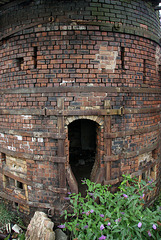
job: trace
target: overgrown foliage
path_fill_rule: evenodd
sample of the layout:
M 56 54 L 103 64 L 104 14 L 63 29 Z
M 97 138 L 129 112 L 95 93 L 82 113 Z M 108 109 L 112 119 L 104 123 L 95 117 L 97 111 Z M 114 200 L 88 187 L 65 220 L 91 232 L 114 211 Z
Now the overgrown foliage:
M 20 216 L 18 209 L 17 210 L 17 215 L 15 212 L 9 211 L 6 207 L 6 205 L 2 202 L 4 201 L 0 201 L 0 228 L 5 228 L 7 224 L 16 224 L 22 227 L 23 226 L 24 228 L 24 224 L 22 218 Z M 22 233 L 16 234 L 16 239 L 23 240 L 25 239 L 25 234 L 23 231 Z M 11 238 L 12 234 L 12 233 L 11 233 L 4 239 L 6 240 L 13 239 Z
M 4 225 L 12 222 L 15 221 L 15 215 L 14 213 L 7 210 L 5 205 L 1 200 L 0 205 L 0 226 L 3 226 Z
M 152 190 L 151 182 L 147 183 L 144 181 L 139 182 L 137 178 L 132 178 L 129 176 L 123 176 L 124 179 L 119 187 L 119 190 L 115 193 L 111 193 L 109 190 L 109 186 L 105 186 L 100 184 L 96 184 L 87 179 L 82 183 L 87 185 L 88 188 L 86 197 L 81 197 L 81 194 L 71 194 L 65 199 L 69 200 L 73 212 L 64 211 L 63 217 L 65 218 L 65 222 L 58 227 L 70 231 L 72 235 L 72 239 L 79 240 L 96 240 L 94 239 L 123 240 L 125 239 L 130 240 L 161 239 L 160 227 L 161 217 L 161 211 L 159 205 L 155 211 L 153 211 L 148 208 L 144 208 L 144 200 L 146 192 Z

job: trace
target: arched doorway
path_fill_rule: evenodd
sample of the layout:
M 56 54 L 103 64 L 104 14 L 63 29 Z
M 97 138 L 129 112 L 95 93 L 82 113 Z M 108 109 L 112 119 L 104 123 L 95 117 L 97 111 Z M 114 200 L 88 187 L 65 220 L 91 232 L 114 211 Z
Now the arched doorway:
M 79 193 L 80 192 L 84 195 L 85 190 L 83 185 L 81 184 L 81 180 L 85 179 L 86 178 L 90 179 L 91 178 L 91 174 L 95 161 L 96 154 L 97 148 L 97 134 L 98 124 L 95 122 L 91 120 L 83 119 L 79 119 L 69 124 L 68 129 L 69 151 L 69 162 L 70 166 L 78 184 Z

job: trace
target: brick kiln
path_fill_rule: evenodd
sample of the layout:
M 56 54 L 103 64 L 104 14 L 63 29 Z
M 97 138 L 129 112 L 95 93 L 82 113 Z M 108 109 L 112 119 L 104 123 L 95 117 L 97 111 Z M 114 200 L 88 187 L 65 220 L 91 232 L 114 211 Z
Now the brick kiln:
M 57 210 L 62 209 L 64 198 L 68 191 L 75 192 L 84 191 L 80 184 L 82 178 L 89 178 L 93 181 L 117 186 L 121 180 L 122 174 L 126 173 L 137 176 L 141 179 L 152 178 L 158 187 L 160 179 L 159 171 L 160 153 L 159 145 L 161 100 L 161 66 L 160 29 L 159 14 L 156 7 L 160 1 L 140 0 L 52 0 L 2 0 L 0 6 L 0 131 L 0 196 L 10 201 L 14 207 L 27 214 L 37 209 L 42 209 L 52 215 L 53 209 Z

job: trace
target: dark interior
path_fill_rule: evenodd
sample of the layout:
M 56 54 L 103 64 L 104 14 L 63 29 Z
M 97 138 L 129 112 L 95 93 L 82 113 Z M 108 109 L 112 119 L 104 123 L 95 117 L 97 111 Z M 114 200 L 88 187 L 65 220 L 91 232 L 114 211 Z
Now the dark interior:
M 82 180 L 86 178 L 90 180 L 90 177 L 93 166 L 95 160 L 96 146 L 96 123 L 90 120 L 86 120 L 82 119 L 84 120 L 77 120 L 73 122 L 69 125 L 68 134 L 68 138 L 70 142 L 69 149 L 69 162 L 72 169 L 74 175 L 77 181 L 79 190 L 82 194 L 83 196 L 85 193 L 85 186 L 81 184 Z

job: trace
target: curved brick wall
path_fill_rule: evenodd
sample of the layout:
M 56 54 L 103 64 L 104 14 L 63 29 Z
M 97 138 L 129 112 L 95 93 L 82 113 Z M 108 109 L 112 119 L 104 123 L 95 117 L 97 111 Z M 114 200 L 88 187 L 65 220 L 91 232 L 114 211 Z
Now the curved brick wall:
M 2 30 L 8 32 L 19 27 L 21 27 L 25 24 L 33 23 L 39 21 L 47 20 L 50 16 L 54 17 L 56 22 L 61 24 L 66 23 L 70 23 L 73 21 L 79 21 L 79 23 L 86 20 L 89 24 L 102 26 L 101 29 L 107 31 L 125 32 L 129 33 L 143 36 L 147 36 L 153 39 L 157 39 L 160 38 L 160 27 L 158 15 L 154 10 L 154 6 L 153 5 L 155 1 L 141 1 L 137 0 L 133 1 L 129 0 L 128 1 L 110 0 L 83 0 L 79 1 L 79 4 L 77 0 L 69 1 L 48 1 L 42 0 L 32 1 L 28 0 L 19 4 L 8 6 L 2 8 L 1 18 L 1 22 Z
M 161 52 L 159 44 L 160 30 L 158 17 L 150 1 L 124 1 L 89 0 L 85 1 L 53 1 L 29 1 L 24 4 L 3 7 L 0 16 L 1 21 L 0 72 L 1 85 L 0 96 L 0 116 L 1 188 L 0 196 L 9 199 L 24 212 L 29 213 L 30 207 L 49 209 L 51 213 L 53 208 L 57 209 L 68 191 L 78 191 L 77 182 L 71 169 L 69 158 L 69 125 L 78 119 L 82 125 L 82 119 L 96 123 L 96 152 L 94 165 L 91 175 L 91 179 L 97 182 L 116 185 L 121 181 L 122 174 L 129 173 L 143 179 L 152 178 L 159 184 L 159 169 L 160 151 L 159 147 L 160 121 L 160 95 L 161 91 L 160 58 Z

